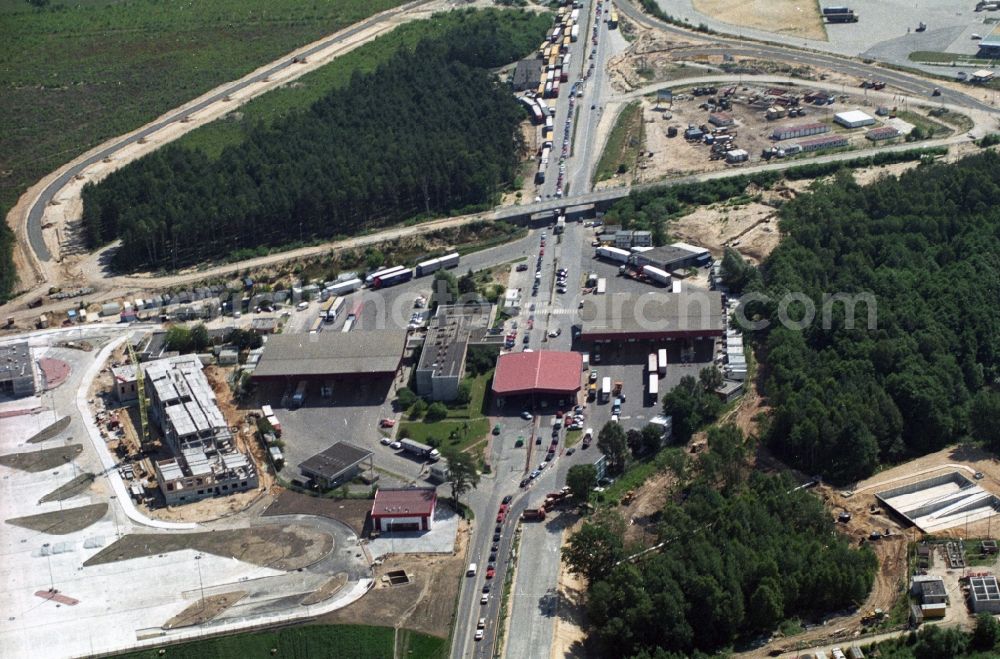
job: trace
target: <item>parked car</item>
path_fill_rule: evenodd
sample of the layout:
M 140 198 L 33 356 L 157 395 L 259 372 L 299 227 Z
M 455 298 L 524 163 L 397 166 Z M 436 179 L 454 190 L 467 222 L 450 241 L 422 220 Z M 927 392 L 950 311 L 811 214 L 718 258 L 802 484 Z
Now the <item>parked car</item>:
M 517 265 L 516 270 L 516 271 L 520 272 L 527 271 L 528 269 L 528 265 L 524 263 L 522 263 Z
M 384 437 L 380 440 L 382 445 L 389 446 L 392 442 L 391 438 Z
M 390 448 L 394 450 L 400 450 L 402 447 L 402 445 L 399 441 L 395 441 L 390 444 Z
M 521 413 L 521 418 L 527 420 L 532 420 L 533 418 L 533 414 L 529 411 L 526 410 Z
M 506 505 L 508 505 L 512 502 L 513 496 L 514 495 L 508 495 L 503 498 L 502 503 Z
M 495 574 L 495 569 L 491 567 L 488 567 L 486 573 L 486 579 L 490 579 L 494 578 Z
M 487 594 L 482 595 L 480 602 L 482 606 L 488 604 L 489 600 L 489 595 Z
M 389 418 L 381 419 L 379 424 L 381 428 L 393 428 L 396 424 L 396 420 Z

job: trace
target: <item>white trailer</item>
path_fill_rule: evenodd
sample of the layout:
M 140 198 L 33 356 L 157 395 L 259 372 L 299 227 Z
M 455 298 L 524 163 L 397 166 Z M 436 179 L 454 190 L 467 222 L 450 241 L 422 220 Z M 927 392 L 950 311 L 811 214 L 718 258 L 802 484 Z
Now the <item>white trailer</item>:
M 458 265 L 460 257 L 459 253 L 452 253 L 447 255 L 422 262 L 417 264 L 415 271 L 415 276 L 421 277 L 441 269 L 453 268 Z
M 605 259 L 620 263 L 627 263 L 630 255 L 630 251 L 608 246 L 601 246 L 596 249 L 596 257 Z
M 658 384 L 659 380 L 656 373 L 650 373 L 648 376 L 648 388 L 649 404 L 656 404 L 658 397 Z
M 663 376 L 666 374 L 667 366 L 667 350 L 664 348 L 659 348 L 657 354 L 657 368 L 659 376 Z
M 579 25 L 573 25 L 571 32 L 571 42 L 577 42 L 579 37 Z
M 386 268 L 374 272 L 366 276 L 365 281 L 366 284 L 372 284 L 376 278 L 384 278 L 396 274 L 405 269 L 403 266 L 394 266 Z
M 362 286 L 362 281 L 356 277 L 348 280 L 331 285 L 326 289 L 331 295 L 340 296 L 348 294 L 358 289 Z
M 595 293 L 599 295 L 602 295 L 606 293 L 606 278 L 599 278 L 597 282 Z
M 603 377 L 600 392 L 599 402 L 604 403 L 608 402 L 610 400 L 611 390 L 611 378 L 607 376 Z
M 663 270 L 646 264 L 642 269 L 642 273 L 650 280 L 665 286 L 670 285 L 672 279 L 670 274 Z

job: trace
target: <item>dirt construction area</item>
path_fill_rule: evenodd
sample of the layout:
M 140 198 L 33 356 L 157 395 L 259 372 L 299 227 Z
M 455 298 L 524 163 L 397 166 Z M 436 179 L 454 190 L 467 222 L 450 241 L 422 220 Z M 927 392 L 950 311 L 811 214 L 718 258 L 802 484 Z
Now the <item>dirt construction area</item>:
M 781 34 L 825 41 L 827 37 L 819 10 L 819 2 L 796 0 L 693 0 L 692 4 L 697 11 L 732 25 L 757 28 Z
M 455 550 L 451 555 L 431 554 L 390 555 L 375 567 L 376 586 L 360 600 L 349 606 L 322 617 L 317 622 L 328 624 L 351 624 L 382 625 L 398 628 L 405 628 L 441 637 L 448 637 L 461 582 L 464 575 L 466 549 L 471 532 L 467 523 L 462 521 L 456 539 Z M 398 571 L 405 572 L 408 578 L 406 583 L 392 585 L 386 575 Z
M 289 571 L 313 564 L 333 550 L 333 538 L 329 535 L 306 526 L 296 525 L 269 525 L 246 529 L 220 530 L 204 533 L 132 534 L 123 537 L 86 561 L 83 566 L 88 566 L 191 549 L 213 554 L 222 557 L 231 557 L 260 566 Z

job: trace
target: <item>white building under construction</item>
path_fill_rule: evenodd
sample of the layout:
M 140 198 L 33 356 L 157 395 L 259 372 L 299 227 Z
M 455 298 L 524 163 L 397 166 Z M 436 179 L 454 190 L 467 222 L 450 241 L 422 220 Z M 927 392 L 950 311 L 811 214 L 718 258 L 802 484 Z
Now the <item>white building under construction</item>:
M 144 365 L 144 387 L 149 400 L 149 419 L 162 430 L 165 445 L 174 454 L 172 458 L 154 462 L 158 483 L 168 505 L 186 504 L 209 497 L 258 488 L 259 480 L 257 469 L 251 459 L 236 449 L 233 436 L 217 403 L 215 395 L 203 372 L 200 360 L 192 354 L 153 361 Z

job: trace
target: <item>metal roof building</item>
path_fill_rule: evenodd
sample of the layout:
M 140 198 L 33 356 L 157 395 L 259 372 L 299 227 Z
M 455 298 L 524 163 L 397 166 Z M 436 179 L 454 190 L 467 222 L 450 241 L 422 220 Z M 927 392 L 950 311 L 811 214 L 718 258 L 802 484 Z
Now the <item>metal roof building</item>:
M 724 326 L 720 293 L 716 291 L 688 291 L 679 293 L 649 293 L 639 296 L 617 297 L 611 302 L 613 295 L 586 301 L 579 312 L 581 323 L 580 340 L 586 342 L 602 341 L 606 342 L 626 339 L 645 340 L 721 337 L 724 331 Z
M 368 472 L 373 471 L 372 452 L 349 443 L 341 441 L 333 444 L 325 450 L 310 457 L 299 465 L 299 469 L 302 474 L 315 482 L 323 489 L 331 489 L 350 480 L 363 471 L 358 465 L 368 460 Z
M 28 342 L 22 342 L 0 347 L 0 393 L 17 397 L 34 395 L 35 389 L 34 371 Z
M 581 388 L 582 354 L 577 352 L 546 351 L 509 353 L 500 356 L 495 370 L 492 388 L 497 396 L 542 394 L 565 395 L 572 394 Z
M 376 493 L 371 514 L 374 529 L 381 532 L 418 531 L 431 530 L 437 499 L 436 489 L 432 488 L 380 488 Z
M 407 329 L 386 329 L 381 330 L 342 332 L 321 332 L 313 334 L 281 334 L 270 336 L 264 346 L 264 351 L 252 376 L 254 380 L 314 379 L 337 377 L 392 377 L 397 372 L 405 350 Z
M 791 125 L 787 125 L 776 127 L 772 133 L 772 139 L 779 141 L 824 133 L 830 130 L 829 125 L 816 122 Z
M 838 113 L 834 115 L 834 121 L 839 124 L 848 128 L 856 128 L 868 125 L 874 125 L 875 119 L 867 114 L 859 110 L 851 110 Z

